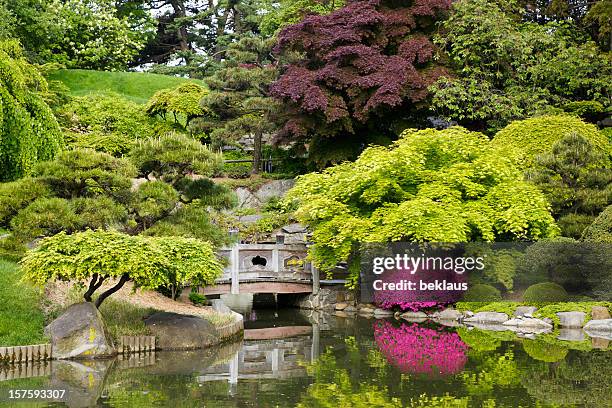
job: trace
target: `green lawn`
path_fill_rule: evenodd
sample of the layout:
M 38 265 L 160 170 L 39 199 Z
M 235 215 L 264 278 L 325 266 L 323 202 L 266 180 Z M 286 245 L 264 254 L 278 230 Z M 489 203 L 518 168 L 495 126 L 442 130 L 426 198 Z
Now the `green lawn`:
M 21 276 L 18 266 L 14 263 L 0 258 L 0 346 L 28 345 L 37 344 L 46 342 L 43 335 L 44 325 L 44 316 L 40 308 L 42 294 L 39 290 L 20 282 Z
M 64 83 L 70 90 L 71 96 L 83 96 L 94 92 L 107 91 L 116 92 L 137 103 L 145 103 L 157 90 L 174 87 L 182 83 L 188 81 L 194 81 L 203 85 L 202 81 L 193 80 L 165 75 L 134 72 L 114 72 L 83 70 L 70 70 L 64 69 L 53 73 L 47 78 L 50 80 L 58 80 Z

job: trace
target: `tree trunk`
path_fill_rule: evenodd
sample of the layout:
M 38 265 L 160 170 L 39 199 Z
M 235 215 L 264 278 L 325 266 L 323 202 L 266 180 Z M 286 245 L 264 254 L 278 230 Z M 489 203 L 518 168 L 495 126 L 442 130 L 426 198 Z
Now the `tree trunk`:
M 258 129 L 254 134 L 254 145 L 253 160 L 253 164 L 252 173 L 255 174 L 259 173 L 261 169 L 262 149 L 262 132 Z
M 129 275 L 125 274 L 123 275 L 122 275 L 118 283 L 114 286 L 101 294 L 98 298 L 95 303 L 96 308 L 100 308 L 101 304 L 105 301 L 104 300 L 113 294 L 118 291 L 123 287 L 125 283 L 129 281 Z
M 92 297 L 95 291 L 100 288 L 106 278 L 106 277 L 99 276 L 97 273 L 92 276 L 92 280 L 91 280 L 87 291 L 83 295 L 86 302 L 90 302 L 92 301 Z

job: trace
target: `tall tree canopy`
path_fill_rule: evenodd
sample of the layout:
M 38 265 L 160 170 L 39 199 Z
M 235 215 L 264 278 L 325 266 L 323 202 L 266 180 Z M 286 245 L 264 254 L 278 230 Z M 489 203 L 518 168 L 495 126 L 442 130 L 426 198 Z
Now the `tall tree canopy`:
M 39 62 L 59 62 L 71 68 L 106 69 L 121 69 L 126 67 L 138 54 L 153 34 L 153 18 L 149 15 L 141 15 L 136 19 L 120 16 L 114 0 L 10 0 L 5 5 L 15 18 L 14 33 L 23 43 L 31 58 Z
M 448 63 L 455 73 L 439 79 L 432 88 L 433 95 L 432 106 L 436 113 L 473 129 L 495 131 L 513 120 L 529 117 L 536 113 L 564 109 L 576 109 L 570 103 L 580 101 L 592 101 L 602 112 L 610 103 L 612 84 L 612 61 L 609 55 L 601 53 L 594 42 L 587 39 L 569 23 L 520 23 L 520 11 L 514 2 L 479 0 L 461 0 L 454 3 L 451 15 L 442 25 L 435 42 L 447 53 Z
M 311 151 L 316 150 L 313 145 L 325 143 L 326 149 L 346 148 L 347 142 L 354 155 L 372 135 L 387 136 L 392 134 L 393 123 L 406 118 L 423 104 L 428 93 L 427 89 L 444 71 L 433 63 L 434 47 L 427 35 L 433 28 L 433 24 L 450 6 L 450 0 L 422 1 L 352 0 L 344 7 L 325 16 L 309 16 L 299 23 L 286 28 L 279 34 L 277 51 L 289 57 L 294 53 L 299 54 L 285 68 L 279 79 L 272 85 L 271 93 L 285 104 L 288 116 L 280 135 L 295 142 L 311 142 Z
M 44 100 L 43 95 L 47 90 L 47 83 L 37 69 L 26 61 L 19 43 L 15 40 L 0 40 L 0 181 L 12 180 L 28 174 L 36 163 L 53 158 L 63 145 L 63 139 L 59 126 L 51 110 Z
M 229 46 L 226 54 L 227 58 L 222 68 L 206 80 L 211 92 L 203 98 L 202 105 L 209 114 L 202 119 L 201 123 L 204 130 L 210 133 L 213 143 L 218 144 L 225 141 L 235 141 L 246 135 L 253 135 L 254 142 L 253 167 L 253 172 L 259 172 L 261 168 L 262 142 L 263 135 L 275 130 L 273 117 L 278 108 L 276 101 L 268 97 L 268 89 L 277 74 L 277 68 L 271 56 L 271 51 L 273 40 L 266 40 L 256 37 L 244 37 L 239 41 Z

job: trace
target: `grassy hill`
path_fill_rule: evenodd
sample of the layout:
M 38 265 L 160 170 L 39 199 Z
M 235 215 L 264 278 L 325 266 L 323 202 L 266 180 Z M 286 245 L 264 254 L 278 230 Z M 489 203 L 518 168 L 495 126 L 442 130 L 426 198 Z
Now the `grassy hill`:
M 137 103 L 146 103 L 149 98 L 157 91 L 161 89 L 174 87 L 186 81 L 193 81 L 203 84 L 203 82 L 199 81 L 165 75 L 135 72 L 113 72 L 82 70 L 69 70 L 65 69 L 55 72 L 47 77 L 50 80 L 57 80 L 63 82 L 70 90 L 71 96 L 83 96 L 92 92 L 107 91 L 116 92 Z

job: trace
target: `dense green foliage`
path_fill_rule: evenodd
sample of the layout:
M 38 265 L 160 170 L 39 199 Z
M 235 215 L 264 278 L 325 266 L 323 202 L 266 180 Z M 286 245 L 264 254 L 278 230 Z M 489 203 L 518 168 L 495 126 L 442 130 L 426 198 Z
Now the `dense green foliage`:
M 579 239 L 582 235 L 584 229 L 592 223 L 597 215 L 612 203 L 612 165 L 607 154 L 596 149 L 586 138 L 574 133 L 566 136 L 554 144 L 550 153 L 537 156 L 535 162 L 535 169 L 527 173 L 528 179 L 535 183 L 545 194 L 551 203 L 553 215 L 558 221 L 563 236 Z
M 168 114 L 172 114 L 175 122 L 178 122 L 179 118 L 183 117 L 185 121 L 185 127 L 188 127 L 190 122 L 195 118 L 203 115 L 206 111 L 200 106 L 200 102 L 208 93 L 206 88 L 195 83 L 184 83 L 173 89 L 160 90 L 153 95 L 146 107 L 146 111 L 149 115 L 154 116 L 158 115 L 165 120 Z
M 267 97 L 269 84 L 273 81 L 277 74 L 277 68 L 271 59 L 273 41 L 260 39 L 255 37 L 245 37 L 238 42 L 229 46 L 226 52 L 227 59 L 222 67 L 206 80 L 211 92 L 203 98 L 202 105 L 209 114 L 200 122 L 200 127 L 209 134 L 214 146 L 220 146 L 228 142 L 234 142 L 245 135 L 253 135 L 253 165 L 252 170 L 255 174 L 261 170 L 262 142 L 263 135 L 272 133 L 276 128 L 273 119 L 275 111 L 279 108 L 274 99 Z
M 38 237 L 53 235 L 61 231 L 69 233 L 89 229 L 103 229 L 114 228 L 135 235 L 155 225 L 149 235 L 170 235 L 181 230 L 177 235 L 209 240 L 217 244 L 224 243 L 228 235 L 222 233 L 210 223 L 206 213 L 208 207 L 227 208 L 234 204 L 234 198 L 227 188 L 214 183 L 209 179 L 193 175 L 197 170 L 200 175 L 209 175 L 218 165 L 219 157 L 194 140 L 182 135 L 169 135 L 140 144 L 135 149 L 138 155 L 133 157 L 136 167 L 127 159 L 115 158 L 107 154 L 84 149 L 78 149 L 62 152 L 55 160 L 38 164 L 32 177 L 0 185 L 0 207 L 0 225 L 10 226 L 14 237 L 22 242 L 28 242 Z M 139 173 L 145 176 L 153 176 L 152 180 L 141 179 L 133 186 L 133 180 Z M 170 228 L 169 222 L 177 222 Z
M 289 193 L 289 198 L 298 201 L 297 218 L 312 227 L 315 246 L 311 253 L 316 266 L 328 272 L 339 262 L 348 260 L 358 242 L 412 241 L 463 242 L 474 240 L 497 240 L 538 239 L 556 235 L 558 230 L 549 212 L 547 200 L 533 185 L 522 180 L 522 174 L 512 163 L 510 159 L 497 153 L 485 136 L 456 127 L 445 130 L 406 131 L 398 141 L 389 147 L 370 147 L 353 163 L 347 163 L 332 167 L 322 172 L 299 177 L 296 186 Z
M 612 154 L 612 146 L 607 139 L 594 125 L 588 124 L 577 118 L 563 115 L 556 115 L 552 116 L 544 116 L 513 122 L 497 133 L 492 141 L 493 146 L 501 150 L 504 155 L 514 158 L 522 168 L 528 168 L 533 166 L 538 155 L 551 153 L 553 146 L 567 135 L 578 134 L 592 144 L 596 152 L 603 155 L 598 163 L 604 167 L 610 165 L 610 154 Z
M 570 101 L 595 101 L 609 107 L 612 72 L 610 56 L 599 52 L 597 45 L 576 32 L 571 22 L 551 22 L 544 24 L 517 22 L 521 12 L 514 1 L 460 0 L 454 3 L 452 15 L 443 23 L 437 42 L 448 54 L 449 64 L 457 74 L 444 77 L 432 87 L 433 97 L 432 103 L 434 110 L 448 118 L 478 129 L 499 129 L 514 119 L 520 119 L 555 108 L 561 108 Z
M 147 237 L 131 236 L 113 231 L 87 231 L 68 235 L 63 232 L 42 240 L 38 247 L 26 254 L 21 263 L 25 278 L 39 285 L 55 280 L 91 283 L 89 289 L 84 296 L 86 301 L 92 301 L 91 297 L 105 280 L 119 279 L 117 285 L 101 294 L 95 305 L 99 307 L 106 297 L 111 295 L 128 281 L 132 281 L 137 288 L 153 289 L 167 285 L 180 285 L 188 283 L 201 286 L 211 284 L 222 272 L 222 266 L 209 243 L 189 238 L 173 237 Z
M 17 265 L 13 263 L 0 258 L 0 299 L 3 299 L 0 303 L 0 346 L 9 346 L 31 344 L 39 344 L 44 342 L 43 330 L 45 321 L 40 306 L 42 302 L 42 295 L 40 290 L 33 288 L 21 281 L 22 275 Z
M 523 295 L 523 301 L 536 303 L 553 302 L 562 302 L 568 299 L 567 293 L 563 287 L 555 283 L 549 282 L 543 282 L 530 286 Z
M 67 144 L 74 148 L 89 148 L 116 156 L 123 156 L 130 152 L 135 145 L 136 140 L 148 138 L 169 132 L 173 129 L 168 123 L 148 117 L 143 107 L 114 93 L 97 93 L 82 97 L 73 98 L 69 103 L 61 107 L 58 114 L 62 126 L 65 130 Z
M 13 40 L 7 41 L 0 39 L 0 181 L 12 180 L 29 174 L 36 162 L 51 159 L 63 145 L 63 139 L 57 122 L 51 110 L 43 99 L 43 95 L 47 90 L 47 83 L 35 67 L 28 63 L 18 42 Z
M 593 223 L 586 228 L 583 233 L 582 240 L 589 241 L 612 243 L 612 204 L 602 211 L 599 215 L 593 222 Z
M 134 26 L 125 18 L 118 16 L 114 1 L 110 0 L 15 0 L 7 3 L 7 7 L 16 18 L 14 33 L 21 41 L 37 62 L 57 62 L 72 68 L 107 69 L 123 69 L 137 55 L 147 41 L 153 28 L 150 19 L 145 18 Z

